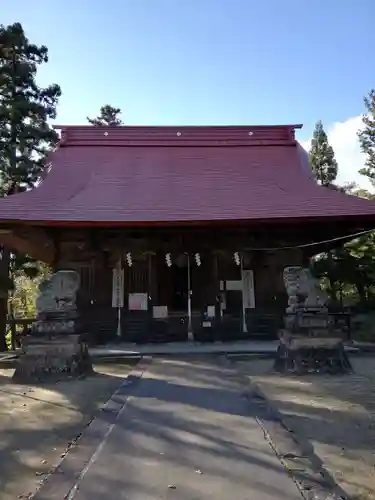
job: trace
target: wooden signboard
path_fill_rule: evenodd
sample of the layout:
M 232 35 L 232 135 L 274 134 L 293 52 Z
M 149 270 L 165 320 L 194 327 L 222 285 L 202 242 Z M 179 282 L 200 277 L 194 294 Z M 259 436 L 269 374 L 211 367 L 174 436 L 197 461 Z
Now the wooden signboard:
M 118 266 L 113 269 L 113 274 L 112 297 L 112 307 L 119 308 L 124 308 L 124 271 L 125 270 Z
M 129 311 L 147 311 L 148 309 L 148 294 L 146 293 L 130 293 L 128 299 L 128 305 Z

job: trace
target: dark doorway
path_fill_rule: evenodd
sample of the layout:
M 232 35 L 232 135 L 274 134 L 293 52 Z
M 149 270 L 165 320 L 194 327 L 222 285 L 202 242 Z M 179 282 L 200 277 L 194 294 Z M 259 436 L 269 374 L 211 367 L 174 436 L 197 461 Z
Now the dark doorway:
M 187 271 L 188 271 L 187 267 L 180 267 L 176 265 L 172 265 L 171 269 L 172 273 L 172 309 L 176 311 L 187 311 L 188 306 L 187 279 L 188 278 Z
M 230 290 L 226 292 L 226 312 L 237 316 L 241 314 L 242 310 L 242 291 L 236 290 Z

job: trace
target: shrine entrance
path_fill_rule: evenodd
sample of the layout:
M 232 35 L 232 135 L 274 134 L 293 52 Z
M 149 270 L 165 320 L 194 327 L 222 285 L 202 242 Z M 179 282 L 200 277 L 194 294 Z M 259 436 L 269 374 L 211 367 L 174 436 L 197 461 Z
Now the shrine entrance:
M 171 309 L 175 311 L 188 311 L 188 270 L 187 266 L 180 266 L 173 264 L 171 268 L 172 276 L 172 290 L 171 305 Z

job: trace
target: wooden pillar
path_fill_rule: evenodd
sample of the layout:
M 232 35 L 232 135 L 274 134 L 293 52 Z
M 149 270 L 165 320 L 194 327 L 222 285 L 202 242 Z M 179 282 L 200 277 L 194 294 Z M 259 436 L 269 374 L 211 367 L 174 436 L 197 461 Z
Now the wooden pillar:
M 154 283 L 156 294 L 157 305 L 168 305 L 170 308 L 170 299 L 172 286 L 171 283 L 171 268 L 168 267 L 165 262 L 164 255 L 159 254 L 155 256 L 155 268 Z
M 159 304 L 160 300 L 159 295 L 158 284 L 159 276 L 157 262 L 157 255 L 155 254 L 152 259 L 152 276 L 153 280 L 152 285 L 152 294 L 153 292 L 152 298 L 155 304 Z
M 148 270 L 148 293 L 151 298 L 151 300 L 154 305 L 158 304 L 158 300 L 157 275 L 157 257 L 155 253 L 150 252 L 148 255 L 148 264 L 147 262 Z
M 221 304 L 221 299 L 219 299 L 221 291 L 220 290 L 219 262 L 219 256 L 217 252 L 214 252 L 213 255 L 212 269 L 213 271 L 212 275 L 213 281 L 213 298 L 214 300 L 213 305 L 215 305 L 215 317 L 216 323 L 220 321 L 222 315 Z
M 216 303 L 216 299 L 219 294 L 220 294 L 219 277 L 219 257 L 217 253 L 213 253 L 212 255 L 213 259 L 212 264 L 212 278 L 213 282 L 212 284 L 212 288 L 213 294 L 212 292 L 212 297 L 215 302 L 213 303 Z
M 53 240 L 54 244 L 54 253 L 52 266 L 54 271 L 58 269 L 61 258 L 61 241 L 60 234 L 59 232 L 54 234 Z

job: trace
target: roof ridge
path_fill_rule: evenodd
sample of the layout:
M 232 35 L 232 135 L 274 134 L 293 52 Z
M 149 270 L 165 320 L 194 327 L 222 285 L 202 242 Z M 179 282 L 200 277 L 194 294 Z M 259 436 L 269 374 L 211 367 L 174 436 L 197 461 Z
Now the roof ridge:
M 155 146 L 160 145 L 171 146 L 175 145 L 182 146 L 237 146 L 254 145 L 263 146 L 272 145 L 276 146 L 296 144 L 295 131 L 300 125 L 248 126 L 141 126 L 96 127 L 89 125 L 83 126 L 56 126 L 55 128 L 61 131 L 60 146 Z

